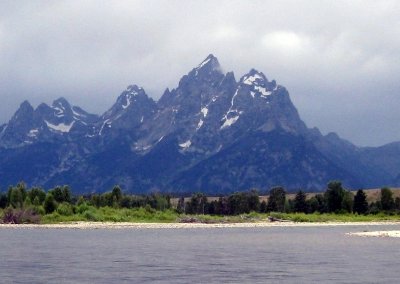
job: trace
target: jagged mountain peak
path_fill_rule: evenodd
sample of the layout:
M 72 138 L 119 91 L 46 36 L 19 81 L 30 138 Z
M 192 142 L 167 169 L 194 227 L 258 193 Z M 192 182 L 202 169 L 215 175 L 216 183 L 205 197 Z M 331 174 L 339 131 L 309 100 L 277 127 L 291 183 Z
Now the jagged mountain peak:
M 269 81 L 268 80 L 264 73 L 260 72 L 255 69 L 251 69 L 248 73 L 241 77 L 239 84 L 241 87 L 245 87 L 251 90 L 250 94 L 253 98 L 256 97 L 267 98 L 274 93 L 274 91 L 278 90 L 279 86 L 277 85 L 275 80 Z
M 196 67 L 189 73 L 189 76 L 194 77 L 207 77 L 215 74 L 222 75 L 222 70 L 218 60 L 214 55 L 210 54 Z
M 249 85 L 258 85 L 263 83 L 268 82 L 268 80 L 265 75 L 261 72 L 260 72 L 255 69 L 251 69 L 247 74 L 243 75 L 241 79 L 240 78 L 240 82 Z
M 38 106 L 35 111 L 36 116 L 41 118 L 48 122 L 55 124 L 61 124 L 59 123 L 70 124 L 74 121 L 79 121 L 84 124 L 93 123 L 98 117 L 98 116 L 87 112 L 81 108 L 77 106 L 72 106 L 65 98 L 61 97 L 55 100 L 54 100 L 51 106 L 43 103 Z
M 69 108 L 70 106 L 69 102 L 63 97 L 61 97 L 53 101 L 52 106 L 58 106 L 64 108 Z
M 149 99 L 144 89 L 143 88 L 136 85 L 129 85 L 121 94 L 118 98 L 116 104 L 114 105 L 117 109 L 122 110 L 128 109 L 139 97 Z
M 218 60 L 213 54 L 209 54 L 197 67 L 196 69 L 200 69 L 208 67 L 214 68 L 212 69 L 220 68 L 220 65 Z
M 0 135 L 1 139 L 0 142 L 0 146 L 11 147 L 9 148 L 18 147 L 24 144 L 25 138 L 25 134 L 31 129 L 34 124 L 34 109 L 30 103 L 26 100 L 21 103 L 18 109 L 12 117 L 7 124 L 2 127 Z
M 215 96 L 219 92 L 218 88 L 223 83 L 228 86 L 236 83 L 233 73 L 223 74 L 217 58 L 211 54 L 205 59 L 199 65 L 191 70 L 188 74 L 183 76 L 180 80 L 177 88 L 171 90 L 167 89 L 166 90 L 158 102 L 158 105 L 163 108 L 172 107 L 177 111 L 178 109 L 182 110 L 181 114 L 192 112 L 194 109 L 199 110 L 201 105 L 210 101 L 211 97 Z
M 96 133 L 101 136 L 108 133 L 113 135 L 120 130 L 129 130 L 136 129 L 154 113 L 156 109 L 156 103 L 150 98 L 148 96 L 143 88 L 136 85 L 129 85 L 120 95 L 117 99 L 116 103 L 107 111 L 103 114 L 97 124 Z
M 32 105 L 28 102 L 30 101 L 25 100 L 25 101 L 21 103 L 18 109 L 15 113 L 10 120 L 8 124 L 11 125 L 20 125 L 24 126 L 26 124 L 31 122 L 33 118 L 34 109 Z
M 71 106 L 69 103 L 65 98 L 61 97 L 53 101 L 51 109 L 52 107 L 54 115 L 54 116 L 58 118 L 65 118 L 68 120 L 72 120 L 72 114 L 73 114 Z
M 135 84 L 131 85 L 129 85 L 126 90 L 130 92 L 131 92 L 132 95 L 135 95 L 144 90 L 143 89 L 143 88 L 138 86 Z
M 147 95 L 144 89 L 143 88 L 136 85 L 129 85 L 118 97 L 116 101 L 112 107 L 102 115 L 103 120 L 104 119 L 108 119 L 117 115 L 118 117 L 118 113 L 131 109 L 134 104 L 134 102 L 139 99 L 137 98 L 142 98 L 151 100 Z
M 29 102 L 30 101 L 24 100 L 20 105 L 18 109 L 15 113 L 11 119 L 9 123 L 15 123 L 19 121 L 22 123 L 23 123 L 30 120 L 34 112 L 34 108 L 33 107 Z
M 227 72 L 223 80 L 223 82 L 229 81 L 233 81 L 232 82 L 236 83 L 236 79 L 234 73 L 235 72 L 230 71 L 232 72 Z
M 354 186 L 359 186 L 359 181 L 366 180 L 366 184 L 400 182 L 398 155 L 400 146 L 396 145 L 375 149 L 360 149 L 333 134 L 323 135 L 316 129 L 307 129 L 290 99 L 288 91 L 273 80 L 269 81 L 262 71 L 252 69 L 237 81 L 233 72 L 222 73 L 218 59 L 212 53 L 179 80 L 179 85 L 173 89 L 167 89 L 157 103 L 147 96 L 143 88 L 133 84 L 123 90 L 112 107 L 101 116 L 91 115 L 78 107 L 70 105 L 65 98 L 59 98 L 50 105 L 42 104 L 35 109 L 25 100 L 8 124 L 0 126 L 0 169 L 2 186 L 13 183 L 23 178 L 30 184 L 40 185 L 49 187 L 67 182 L 85 191 L 95 188 L 102 191 L 115 184 L 120 184 L 130 191 L 141 193 L 156 187 L 165 190 L 233 191 L 257 187 L 265 190 L 267 186 L 279 184 L 290 189 L 305 188 L 322 188 L 329 180 L 338 178 Z
M 32 111 L 34 110 L 32 105 L 30 104 L 28 100 L 26 100 L 21 103 L 17 112 L 20 111 Z

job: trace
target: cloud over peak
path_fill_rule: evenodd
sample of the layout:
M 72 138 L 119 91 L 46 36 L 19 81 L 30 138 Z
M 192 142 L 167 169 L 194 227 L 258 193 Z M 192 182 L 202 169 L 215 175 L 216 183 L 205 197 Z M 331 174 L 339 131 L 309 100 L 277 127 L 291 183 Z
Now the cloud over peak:
M 0 96 L 2 102 L 0 122 L 8 120 L 21 101 L 27 99 L 36 104 L 62 96 L 92 112 L 101 113 L 111 104 L 126 85 L 141 84 L 156 100 L 166 87 L 175 88 L 180 78 L 198 64 L 207 54 L 212 53 L 218 57 L 225 71 L 232 70 L 239 76 L 254 67 L 287 86 L 301 115 L 310 126 L 318 126 L 325 132 L 334 131 L 360 145 L 375 145 L 400 139 L 400 130 L 395 122 L 400 120 L 400 115 L 396 107 L 400 104 L 398 79 L 400 56 L 400 33 L 398 18 L 400 3 L 396 1 L 283 1 L 170 1 L 163 3 L 156 1 L 111 1 L 107 2 L 89 1 L 1 1 L 0 8 Z

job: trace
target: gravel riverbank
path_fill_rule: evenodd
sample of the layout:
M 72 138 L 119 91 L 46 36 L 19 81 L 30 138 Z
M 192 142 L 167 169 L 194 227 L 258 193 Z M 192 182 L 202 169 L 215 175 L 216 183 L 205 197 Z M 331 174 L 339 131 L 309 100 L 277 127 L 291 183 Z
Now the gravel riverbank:
M 5 228 L 22 229 L 20 228 L 45 229 L 181 229 L 204 228 L 248 228 L 271 227 L 305 227 L 328 226 L 367 226 L 390 225 L 400 225 L 400 222 L 322 222 L 310 223 L 288 222 L 270 222 L 266 221 L 264 222 L 232 223 L 215 223 L 211 224 L 197 223 L 138 223 L 116 222 L 78 222 L 49 224 L 0 224 L 0 229 Z M 363 232 L 361 233 L 352 233 L 352 235 L 359 235 L 363 233 L 374 233 L 372 232 Z

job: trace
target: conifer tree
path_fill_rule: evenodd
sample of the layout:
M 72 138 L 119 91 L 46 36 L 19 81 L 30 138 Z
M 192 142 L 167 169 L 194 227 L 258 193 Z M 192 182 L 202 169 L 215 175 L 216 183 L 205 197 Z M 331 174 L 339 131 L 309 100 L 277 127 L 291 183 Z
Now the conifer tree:
M 270 190 L 270 192 L 267 205 L 267 212 L 274 212 L 272 211 L 279 212 L 284 212 L 285 208 L 286 194 L 285 189 L 282 187 L 275 187 Z
M 337 181 L 333 181 L 328 183 L 328 188 L 325 193 L 325 197 L 327 205 L 327 208 L 328 212 L 333 212 L 338 213 L 342 208 L 343 204 L 343 200 L 345 193 L 345 191 L 342 186 L 341 182 Z
M 381 189 L 381 195 L 380 202 L 382 210 L 388 211 L 393 209 L 394 208 L 394 204 L 393 193 L 389 188 L 385 187 Z
M 359 189 L 354 197 L 353 206 L 353 212 L 356 213 L 361 214 L 365 214 L 368 210 L 368 205 L 367 198 L 365 192 L 361 189 Z
M 301 190 L 297 192 L 297 193 L 294 200 L 294 212 L 298 212 L 307 213 L 308 209 L 308 205 L 306 201 L 306 194 Z

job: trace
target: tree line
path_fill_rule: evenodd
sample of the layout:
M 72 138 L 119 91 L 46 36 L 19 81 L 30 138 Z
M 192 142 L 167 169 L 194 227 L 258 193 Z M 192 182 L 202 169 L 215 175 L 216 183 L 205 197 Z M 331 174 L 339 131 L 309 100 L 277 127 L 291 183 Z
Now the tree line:
M 327 213 L 333 213 L 376 214 L 380 212 L 391 213 L 400 212 L 400 197 L 394 198 L 392 190 L 386 187 L 380 189 L 380 197 L 377 201 L 368 203 L 366 193 L 360 189 L 354 194 L 343 187 L 341 181 L 333 181 L 328 184 L 325 192 L 316 194 L 308 198 L 304 191 L 299 190 L 293 199 L 287 199 L 286 190 L 282 187 L 275 187 L 270 190 L 267 200 L 261 200 L 257 189 L 244 192 L 238 192 L 210 200 L 202 193 L 195 193 L 189 198 L 179 197 L 176 207 L 171 205 L 171 195 L 156 193 L 145 195 L 124 194 L 119 186 L 114 186 L 111 191 L 101 194 L 91 194 L 79 196 L 72 194 L 69 186 L 58 186 L 47 191 L 38 187 L 28 188 L 22 182 L 10 187 L 7 192 L 0 192 L 0 206 L 3 210 L 2 221 L 7 223 L 36 222 L 41 215 L 55 213 L 62 215 L 69 215 L 82 213 L 89 206 L 97 207 L 130 208 L 143 208 L 162 211 L 173 208 L 178 214 L 240 215 L 244 213 L 257 212 L 261 213 L 276 212 Z
M 149 210 L 158 210 L 162 211 L 171 208 L 171 196 L 167 194 L 162 194 L 136 195 L 124 194 L 119 186 L 114 186 L 111 191 L 101 194 L 91 194 L 78 196 L 72 194 L 69 186 L 58 186 L 47 191 L 39 187 L 35 187 L 28 189 L 22 181 L 15 186 L 10 186 L 7 192 L 0 192 L 0 207 L 3 211 L 2 222 L 7 223 L 37 223 L 42 215 L 55 213 L 66 216 L 82 213 L 90 207 L 137 208 L 143 207 Z
M 316 194 L 308 199 L 305 191 L 299 190 L 293 199 L 288 199 L 286 195 L 286 190 L 282 187 L 275 187 L 271 189 L 267 200 L 260 201 L 258 191 L 254 190 L 247 192 L 239 192 L 226 196 L 219 197 L 218 199 L 209 202 L 206 196 L 201 193 L 194 194 L 186 203 L 182 197 L 180 197 L 177 208 L 178 213 L 195 214 L 228 215 L 234 215 L 252 212 L 266 213 L 271 212 L 302 213 L 310 214 L 313 213 L 330 213 L 343 214 L 347 213 L 362 214 L 375 214 L 382 212 L 391 214 L 396 212 L 400 212 L 400 197 L 393 198 L 393 192 L 390 188 L 384 187 L 380 189 L 380 198 L 374 202 L 368 203 L 366 194 L 364 190 L 360 189 L 354 194 L 350 191 L 343 188 L 341 181 L 333 181 L 328 183 L 327 188 L 325 192 Z

